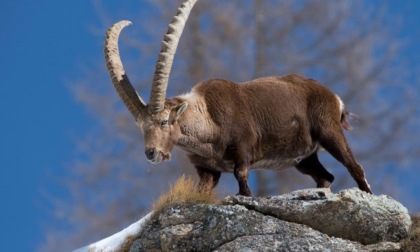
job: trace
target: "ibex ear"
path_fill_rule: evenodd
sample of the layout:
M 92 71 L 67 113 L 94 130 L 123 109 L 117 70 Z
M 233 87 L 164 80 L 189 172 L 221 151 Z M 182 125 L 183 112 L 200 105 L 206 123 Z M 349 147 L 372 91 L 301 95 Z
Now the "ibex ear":
M 183 102 L 172 109 L 171 114 L 171 121 L 173 122 L 177 120 L 180 116 L 186 110 L 188 106 L 188 102 L 186 101 Z

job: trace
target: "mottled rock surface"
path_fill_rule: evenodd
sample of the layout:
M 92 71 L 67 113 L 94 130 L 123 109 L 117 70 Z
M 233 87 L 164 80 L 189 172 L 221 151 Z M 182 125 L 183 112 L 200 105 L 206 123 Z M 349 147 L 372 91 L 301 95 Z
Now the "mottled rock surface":
M 301 190 L 279 196 L 257 198 L 238 196 L 230 196 L 225 199 L 225 204 L 239 204 L 262 213 L 270 215 L 286 221 L 294 222 L 307 225 L 328 235 L 356 241 L 365 244 L 372 244 L 386 241 L 393 242 L 397 242 L 406 237 L 407 237 L 411 223 L 411 219 L 406 208 L 398 202 L 385 195 L 377 196 L 366 193 L 355 188 L 344 190 L 337 194 L 331 193 L 330 189 L 313 189 Z
M 134 251 L 397 251 L 400 247 L 397 242 L 406 236 L 411 222 L 406 209 L 397 202 L 386 196 L 372 196 L 355 189 L 345 190 L 336 195 L 325 189 L 307 189 L 280 196 L 260 198 L 233 196 L 227 197 L 222 205 L 208 205 L 204 204 L 171 206 L 165 209 L 145 226 L 143 230 L 133 241 L 129 250 Z

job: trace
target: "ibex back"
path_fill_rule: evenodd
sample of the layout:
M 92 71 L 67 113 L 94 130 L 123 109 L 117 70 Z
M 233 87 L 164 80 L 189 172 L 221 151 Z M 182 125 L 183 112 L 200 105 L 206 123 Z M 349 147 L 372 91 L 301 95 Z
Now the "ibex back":
M 118 38 L 122 29 L 131 23 L 127 21 L 121 21 L 110 28 L 107 33 L 105 51 L 107 66 L 116 90 L 131 113 L 144 135 L 145 153 L 148 160 L 154 164 L 170 159 L 172 147 L 178 146 L 185 151 L 196 168 L 199 176 L 201 190 L 212 190 L 217 184 L 222 172 L 233 172 L 238 182 L 240 195 L 251 196 L 248 184 L 249 169 L 262 168 L 278 170 L 294 166 L 301 172 L 309 175 L 316 181 L 317 187 L 330 187 L 335 177 L 328 172 L 318 160 L 317 152 L 321 147 L 326 150 L 347 168 L 361 190 L 371 193 L 362 168 L 355 160 L 344 136 L 342 128 L 349 129 L 346 117 L 347 113 L 343 103 L 339 97 L 314 80 L 294 75 L 262 78 L 239 84 L 226 80 L 213 79 L 197 84 L 190 93 L 169 99 L 165 98 L 169 75 L 176 48 L 189 14 L 196 0 L 187 0 L 181 6 L 172 21 L 162 43 L 162 47 L 156 67 L 149 104 L 146 105 L 133 88 L 125 74 L 118 50 Z

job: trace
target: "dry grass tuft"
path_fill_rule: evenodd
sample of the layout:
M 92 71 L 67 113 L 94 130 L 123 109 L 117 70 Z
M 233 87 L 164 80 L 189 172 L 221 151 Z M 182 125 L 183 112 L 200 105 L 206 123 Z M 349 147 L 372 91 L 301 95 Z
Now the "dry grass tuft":
M 191 177 L 181 176 L 171 187 L 169 191 L 161 195 L 158 200 L 154 202 L 153 207 L 154 215 L 152 218 L 156 216 L 163 211 L 166 207 L 174 205 L 196 204 L 200 203 L 209 204 L 217 204 L 218 202 L 214 190 L 207 192 L 203 192 L 199 190 L 198 185 Z
M 415 214 L 417 215 L 412 215 L 411 218 L 413 223 L 408 237 L 401 242 L 401 250 L 399 251 L 410 252 L 416 252 L 420 251 L 420 214 Z

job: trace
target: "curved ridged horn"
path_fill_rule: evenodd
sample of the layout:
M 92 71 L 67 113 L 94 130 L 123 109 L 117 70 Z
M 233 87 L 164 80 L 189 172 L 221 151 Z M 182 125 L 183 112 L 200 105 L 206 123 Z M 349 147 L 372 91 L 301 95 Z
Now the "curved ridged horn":
M 175 53 L 182 33 L 190 12 L 197 0 L 187 0 L 183 2 L 183 3 L 169 25 L 168 31 L 164 36 L 161 49 L 158 60 L 156 65 L 150 97 L 149 106 L 150 111 L 152 114 L 156 113 L 160 111 L 164 108 L 164 104 L 169 77 Z
M 137 93 L 131 84 L 126 74 L 122 63 L 120 58 L 118 46 L 118 41 L 120 33 L 125 26 L 131 25 L 131 21 L 120 21 L 109 28 L 106 34 L 105 47 L 104 51 L 105 55 L 106 65 L 113 83 L 115 89 L 124 103 L 136 120 L 138 118 L 141 112 L 146 106 L 143 100 Z

